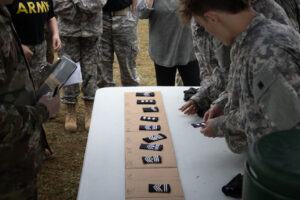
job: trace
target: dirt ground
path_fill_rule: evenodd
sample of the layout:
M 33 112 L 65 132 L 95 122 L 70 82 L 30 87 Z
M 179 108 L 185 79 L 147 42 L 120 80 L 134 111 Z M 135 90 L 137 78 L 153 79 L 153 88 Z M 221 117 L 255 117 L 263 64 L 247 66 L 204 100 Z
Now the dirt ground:
M 43 166 L 38 176 L 38 191 L 40 200 L 71 200 L 76 199 L 79 185 L 86 144 L 88 135 L 88 132 L 84 130 L 84 109 L 83 102 L 80 98 L 77 107 L 77 111 L 78 131 L 75 133 L 69 133 L 64 130 L 64 123 L 65 109 L 63 105 L 58 116 L 54 119 L 48 121 L 45 125 L 46 132 L 49 144 L 54 151 L 54 155 L 45 161 Z M 138 26 L 138 31 L 139 47 L 140 49 L 137 60 L 137 65 L 139 76 L 141 80 L 141 85 L 145 86 L 152 85 L 156 85 L 154 67 L 152 62 L 148 55 L 148 20 L 140 20 Z M 120 86 L 119 68 L 118 67 L 117 61 L 115 61 L 114 68 L 114 76 L 118 86 Z

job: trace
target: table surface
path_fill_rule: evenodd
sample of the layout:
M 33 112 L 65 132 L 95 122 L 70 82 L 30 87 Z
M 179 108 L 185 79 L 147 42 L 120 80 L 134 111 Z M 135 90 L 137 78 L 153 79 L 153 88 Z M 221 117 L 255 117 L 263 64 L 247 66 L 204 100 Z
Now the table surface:
M 200 129 L 193 128 L 190 124 L 202 120 L 197 115 L 189 116 L 185 115 L 177 109 L 184 104 L 183 93 L 189 87 L 111 87 L 97 90 L 93 108 L 92 117 L 88 138 L 83 166 L 77 200 L 121 200 L 125 199 L 125 164 L 124 141 L 124 92 L 149 91 L 161 91 L 165 108 L 169 128 L 174 148 L 178 170 L 184 194 L 185 200 L 211 200 L 234 199 L 225 196 L 221 190 L 222 186 L 229 182 L 237 173 L 243 172 L 243 166 L 246 156 L 232 153 L 227 146 L 224 138 L 207 138 L 200 133 Z

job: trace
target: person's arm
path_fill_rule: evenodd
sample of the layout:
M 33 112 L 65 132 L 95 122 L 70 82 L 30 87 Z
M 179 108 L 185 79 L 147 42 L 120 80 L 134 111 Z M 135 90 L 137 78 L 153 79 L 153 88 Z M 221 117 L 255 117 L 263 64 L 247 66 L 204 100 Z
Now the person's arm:
M 6 140 L 13 141 L 23 137 L 25 134 L 32 133 L 36 125 L 37 124 L 41 124 L 40 125 L 48 119 L 49 114 L 46 107 L 44 105 L 40 104 L 33 106 L 27 106 L 21 105 L 17 106 L 9 104 L 5 104 L 1 103 L 0 106 L 0 138 L 3 138 L 4 142 Z
M 24 105 L 18 105 L 18 106 L 11 104 L 0 102 L 0 137 L 3 141 L 7 140 L 8 141 L 13 141 L 23 137 L 24 134 L 27 134 L 32 132 L 37 124 L 41 124 L 47 120 L 49 116 L 49 113 L 45 105 L 39 104 L 34 106 Z M 6 72 L 4 58 L 0 56 L 0 85 L 4 85 L 7 84 L 8 75 Z
M 22 45 L 22 49 L 27 60 L 29 60 L 33 55 L 34 54 L 27 45 L 22 44 L 21 47 Z
M 24 134 L 28 134 L 32 133 L 34 129 L 37 124 L 42 125 L 42 123 L 46 122 L 49 117 L 53 116 L 59 112 L 60 108 L 60 100 L 59 95 L 55 96 L 56 97 L 50 98 L 45 95 L 39 101 L 36 105 L 16 105 L 4 103 L 0 103 L 0 137 L 12 141 L 15 139 L 21 138 Z
M 49 29 L 52 34 L 52 39 L 53 51 L 56 53 L 61 47 L 61 41 L 59 36 L 59 32 L 57 22 L 55 17 L 53 17 L 49 20 L 48 27 L 49 25 Z
M 201 128 L 200 132 L 207 137 L 224 137 L 229 148 L 232 152 L 237 153 L 242 153 L 247 151 L 248 146 L 247 137 L 244 132 L 243 127 L 240 127 L 238 123 L 241 121 L 225 121 L 232 118 L 233 117 L 234 118 L 238 111 L 233 111 L 227 116 L 222 116 L 206 121 L 206 126 Z M 231 129 L 225 129 L 229 126 L 233 126 Z
M 221 92 L 216 100 L 214 100 L 212 104 L 214 105 L 217 104 L 220 108 L 224 109 L 226 104 L 228 101 L 228 95 L 227 91 L 222 91 L 224 92 Z
M 150 17 L 151 14 L 154 9 L 153 6 L 154 0 L 138 0 L 136 5 L 135 8 L 136 13 L 138 17 L 138 18 L 142 19 L 146 19 Z
M 135 6 L 136 8 L 137 0 L 132 0 L 132 12 L 135 16 L 136 15 Z
M 252 86 L 251 90 L 253 94 L 254 102 L 259 106 L 261 113 L 268 122 L 268 125 L 278 130 L 285 130 L 299 128 L 300 122 L 300 83 L 299 64 L 300 52 L 295 50 L 300 46 L 299 42 L 295 40 L 287 47 L 269 46 L 268 48 L 258 49 L 259 52 L 272 52 L 272 54 L 255 56 L 254 61 L 252 59 L 251 63 L 258 63 L 255 65 L 251 65 L 253 76 L 253 81 L 251 78 L 248 84 Z M 268 57 L 268 55 L 272 55 L 272 57 Z

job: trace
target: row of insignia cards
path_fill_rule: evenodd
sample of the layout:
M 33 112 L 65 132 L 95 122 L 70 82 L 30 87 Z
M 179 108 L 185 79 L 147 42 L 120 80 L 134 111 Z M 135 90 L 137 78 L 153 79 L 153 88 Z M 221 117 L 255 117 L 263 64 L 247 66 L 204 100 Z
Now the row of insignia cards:
M 162 151 L 163 149 L 163 145 L 159 144 L 150 144 L 150 143 L 159 141 L 168 138 L 162 133 L 158 133 L 160 134 L 151 135 L 153 136 L 143 138 L 143 139 L 147 144 L 142 143 L 139 148 L 145 150 Z M 157 106 L 153 106 L 156 104 L 156 100 L 152 99 L 146 99 L 148 100 L 140 99 L 138 101 L 137 99 L 137 104 L 149 105 L 153 105 L 150 107 L 144 107 L 143 110 L 144 113 L 151 112 L 159 112 L 159 108 Z M 148 190 L 149 192 L 164 193 L 170 193 L 171 189 L 169 184 L 149 184 Z M 144 164 L 161 164 L 162 162 L 162 157 L 159 155 L 155 155 L 151 156 L 142 156 L 142 160 Z M 145 131 L 157 131 L 161 130 L 161 126 L 159 125 L 140 125 L 138 130 Z M 136 95 L 138 97 L 152 97 L 156 96 L 154 92 L 137 92 Z M 158 122 L 159 118 L 158 117 L 146 116 L 141 116 L 140 120 L 143 121 Z

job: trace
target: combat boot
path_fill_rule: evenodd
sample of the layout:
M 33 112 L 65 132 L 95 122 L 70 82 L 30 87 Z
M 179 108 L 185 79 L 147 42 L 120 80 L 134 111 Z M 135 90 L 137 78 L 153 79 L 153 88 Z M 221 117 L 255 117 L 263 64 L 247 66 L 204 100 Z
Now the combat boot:
M 85 128 L 88 132 L 90 126 L 91 118 L 92 111 L 93 107 L 93 101 L 84 101 L 85 105 Z
M 76 132 L 77 131 L 77 127 L 76 110 L 76 104 L 66 104 L 65 103 L 67 110 L 65 121 L 65 129 L 68 131 L 72 132 Z

